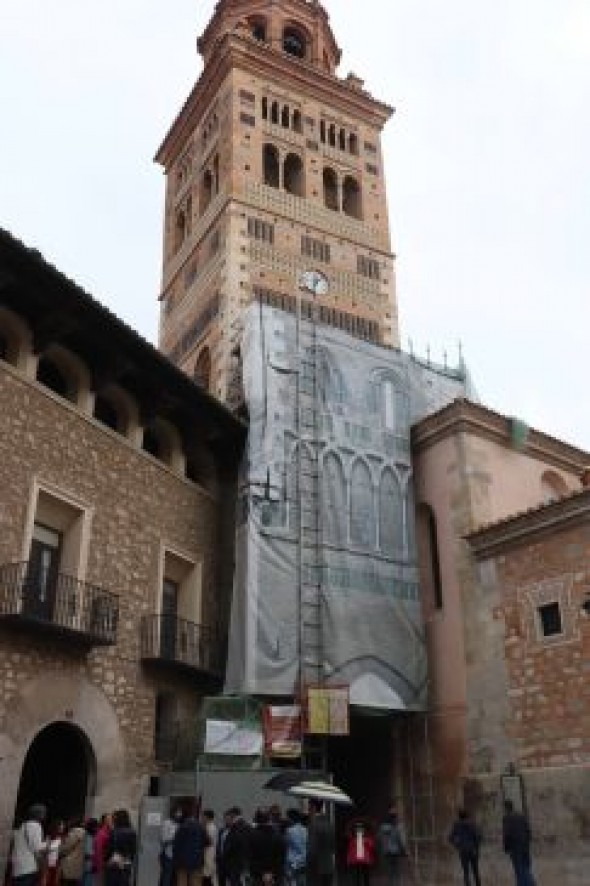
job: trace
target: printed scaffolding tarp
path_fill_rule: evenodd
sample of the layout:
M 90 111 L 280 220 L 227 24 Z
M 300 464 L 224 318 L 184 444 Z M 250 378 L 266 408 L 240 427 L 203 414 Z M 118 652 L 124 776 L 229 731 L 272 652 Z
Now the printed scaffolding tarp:
M 298 433 L 297 410 L 305 380 L 302 327 L 312 321 L 302 320 L 298 338 L 296 316 L 268 307 L 254 304 L 247 311 L 242 346 L 244 389 L 250 420 L 250 432 L 242 476 L 240 517 L 237 530 L 236 575 L 232 606 L 226 692 L 289 697 L 297 687 L 301 620 L 298 583 L 301 579 L 298 509 L 304 495 L 298 484 L 298 455 L 317 451 L 320 535 L 318 581 L 322 599 L 322 669 L 325 684 L 350 686 L 351 703 L 374 708 L 420 710 L 426 705 L 427 667 L 417 571 L 410 436 L 410 424 L 466 393 L 462 374 L 424 365 L 405 353 L 372 345 L 328 326 L 315 326 L 314 393 L 317 407 L 313 433 Z

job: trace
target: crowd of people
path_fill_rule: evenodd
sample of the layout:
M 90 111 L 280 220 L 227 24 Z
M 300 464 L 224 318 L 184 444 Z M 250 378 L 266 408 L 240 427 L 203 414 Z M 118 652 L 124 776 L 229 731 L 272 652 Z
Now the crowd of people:
M 102 816 L 100 821 L 94 818 L 82 819 L 77 817 L 65 822 L 59 820 L 47 822 L 47 809 L 41 804 L 34 804 L 14 831 L 8 868 L 5 880 L 6 886 L 102 886 L 130 886 L 137 852 L 137 837 L 128 812 L 122 809 Z
M 250 823 L 236 805 L 226 811 L 219 825 L 214 812 L 192 803 L 179 804 L 163 823 L 160 831 L 159 886 L 332 886 L 335 878 L 337 849 L 333 822 L 320 799 L 309 799 L 307 813 L 292 808 L 283 815 L 279 806 L 258 809 Z M 47 822 L 46 807 L 36 803 L 14 831 L 5 886 L 132 886 L 136 866 L 137 836 L 126 809 L 94 819 Z M 404 872 L 411 871 L 403 828 L 395 808 L 391 807 L 378 827 L 361 818 L 352 818 L 345 830 L 346 846 L 344 857 L 350 886 L 370 886 L 372 872 L 379 866 L 389 886 L 401 886 L 408 878 Z M 507 800 L 503 822 L 503 846 L 512 863 L 517 886 L 534 886 L 530 855 L 531 831 L 527 818 Z M 465 886 L 480 886 L 479 857 L 482 834 L 466 811 L 460 810 L 448 838 L 460 860 Z
M 258 809 L 251 822 L 245 820 L 239 807 L 228 808 L 218 826 L 213 810 L 204 810 L 199 817 L 192 809 L 176 808 L 161 828 L 160 886 L 196 886 L 202 879 L 204 886 L 275 886 L 332 886 L 336 869 L 336 841 L 333 823 L 320 800 L 310 798 L 307 813 L 291 808 L 284 815 L 278 806 Z M 401 860 L 406 854 L 404 837 L 395 810 L 391 809 L 381 825 L 375 829 L 364 819 L 353 819 L 347 829 L 346 865 L 356 886 L 369 886 L 371 872 L 382 857 L 392 882 L 396 882 Z

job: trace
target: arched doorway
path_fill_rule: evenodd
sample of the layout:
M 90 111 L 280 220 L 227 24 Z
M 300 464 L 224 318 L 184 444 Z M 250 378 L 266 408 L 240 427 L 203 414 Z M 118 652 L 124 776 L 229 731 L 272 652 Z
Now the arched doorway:
M 42 803 L 47 806 L 49 819 L 67 819 L 74 816 L 83 816 L 86 810 L 87 798 L 95 792 L 96 780 L 96 760 L 91 744 L 84 732 L 72 723 L 57 721 L 46 726 L 36 735 L 27 752 L 21 774 L 14 818 L 19 821 L 33 803 Z

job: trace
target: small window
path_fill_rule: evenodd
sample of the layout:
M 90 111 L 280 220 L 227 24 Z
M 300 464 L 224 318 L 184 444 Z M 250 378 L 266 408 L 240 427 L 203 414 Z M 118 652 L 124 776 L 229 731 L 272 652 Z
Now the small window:
M 304 59 L 306 55 L 306 48 L 305 39 L 299 31 L 293 28 L 286 28 L 283 34 L 283 48 L 286 53 L 300 59 Z
M 253 37 L 257 40 L 261 42 L 266 42 L 266 27 L 264 23 L 260 22 L 261 23 L 254 23 L 251 32 Z
M 539 624 L 542 636 L 547 638 L 557 636 L 563 633 L 563 628 L 560 604 L 557 602 L 552 602 L 538 607 Z

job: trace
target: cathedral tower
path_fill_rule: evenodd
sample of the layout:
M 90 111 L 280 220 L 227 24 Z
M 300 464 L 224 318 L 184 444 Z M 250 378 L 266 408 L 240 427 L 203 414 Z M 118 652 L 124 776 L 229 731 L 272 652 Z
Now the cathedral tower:
M 207 28 L 196 44 L 205 64 L 201 75 L 155 156 L 167 174 L 160 328 L 160 347 L 175 363 L 219 397 L 231 403 L 236 401 L 235 379 L 243 309 L 256 300 L 293 311 L 305 272 L 316 272 L 301 299 L 315 298 L 320 322 L 339 327 L 360 338 L 392 346 L 398 345 L 397 310 L 380 133 L 393 110 L 364 91 L 363 81 L 351 73 L 343 80 L 335 74 L 341 55 L 324 7 L 316 0 L 219 0 Z

